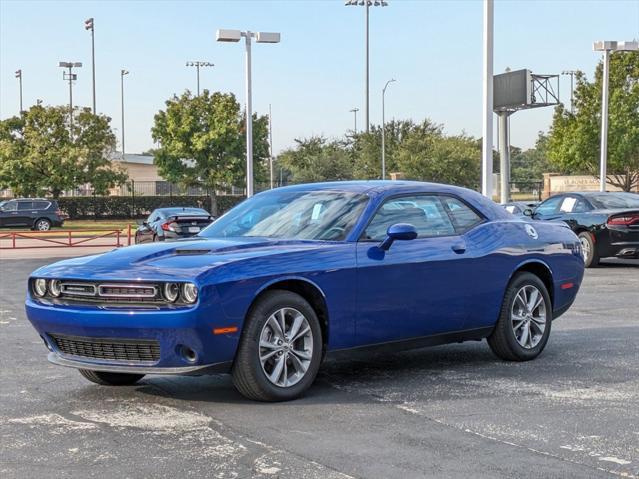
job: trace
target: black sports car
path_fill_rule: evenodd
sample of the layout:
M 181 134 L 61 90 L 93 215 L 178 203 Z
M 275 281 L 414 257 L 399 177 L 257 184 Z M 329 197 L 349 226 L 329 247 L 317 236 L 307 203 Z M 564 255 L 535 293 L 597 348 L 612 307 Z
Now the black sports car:
M 138 228 L 135 235 L 135 244 L 160 241 L 171 239 L 187 238 L 197 234 L 212 222 L 214 218 L 205 210 L 200 208 L 184 207 L 174 207 L 170 208 L 160 208 L 153 211 L 149 216 Z
M 639 194 L 623 192 L 583 192 L 581 193 L 567 193 L 555 195 L 543 202 L 533 210 L 526 210 L 525 214 L 536 220 L 554 220 L 566 222 L 580 238 L 586 267 L 595 267 L 601 258 L 611 257 L 628 258 L 639 258 Z

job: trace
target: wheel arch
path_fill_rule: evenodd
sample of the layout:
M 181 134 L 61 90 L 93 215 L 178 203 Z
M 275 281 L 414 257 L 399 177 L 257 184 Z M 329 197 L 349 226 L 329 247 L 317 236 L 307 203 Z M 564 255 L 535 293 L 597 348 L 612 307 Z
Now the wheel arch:
M 510 277 L 508 283 L 512 280 L 515 275 L 520 272 L 528 272 L 538 277 L 544 284 L 547 290 L 551 300 L 551 305 L 554 309 L 554 285 L 552 269 L 545 262 L 538 260 L 530 260 L 520 264 L 513 272 Z
M 325 294 L 317 284 L 305 278 L 293 277 L 278 278 L 262 286 L 255 296 L 248 310 L 249 312 L 253 306 L 265 293 L 275 290 L 286 290 L 298 294 L 308 302 L 317 314 L 319 320 L 322 333 L 323 348 L 325 352 L 328 341 L 329 329 L 329 317 Z

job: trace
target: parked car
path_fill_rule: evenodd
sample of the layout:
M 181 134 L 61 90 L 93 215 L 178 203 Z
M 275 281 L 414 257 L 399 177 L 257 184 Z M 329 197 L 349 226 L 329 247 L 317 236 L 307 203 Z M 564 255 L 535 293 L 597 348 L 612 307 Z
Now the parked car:
M 615 257 L 622 258 L 639 258 L 639 195 L 625 192 L 584 192 L 560 194 L 550 197 L 533 210 L 526 212 L 536 220 L 565 221 L 578 236 L 581 242 L 586 267 L 592 267 L 597 266 L 601 258 Z
M 530 210 L 535 208 L 541 202 L 537 201 L 515 201 L 501 204 L 504 209 L 510 213 L 516 216 L 525 216 L 524 213 L 526 210 Z
M 52 226 L 62 226 L 64 222 L 65 217 L 59 208 L 57 201 L 38 198 L 20 198 L 3 201 L 0 205 L 0 227 L 28 227 L 34 230 L 42 231 L 46 231 L 50 230 Z
M 213 217 L 206 211 L 200 208 L 184 207 L 172 207 L 170 208 L 160 208 L 153 211 L 149 216 L 138 228 L 135 235 L 135 243 L 141 243 L 163 241 L 169 239 L 187 238 L 196 235 L 213 221 Z
M 339 356 L 354 350 L 392 350 L 487 338 L 494 353 L 503 360 L 524 361 L 537 358 L 547 343 L 553 321 L 571 307 L 585 272 L 579 239 L 566 225 L 550 222 L 534 223 L 517 219 L 481 194 L 459 187 L 407 181 L 371 181 L 299 185 L 262 192 L 241 203 L 190 240 L 132 246 L 97 255 L 63 261 L 35 270 L 29 278 L 26 305 L 27 316 L 50 350 L 48 359 L 55 364 L 77 368 L 86 379 L 102 385 L 131 385 L 147 374 L 202 374 L 230 372 L 236 388 L 248 398 L 267 401 L 286 400 L 299 396 L 312 384 L 325 354 Z

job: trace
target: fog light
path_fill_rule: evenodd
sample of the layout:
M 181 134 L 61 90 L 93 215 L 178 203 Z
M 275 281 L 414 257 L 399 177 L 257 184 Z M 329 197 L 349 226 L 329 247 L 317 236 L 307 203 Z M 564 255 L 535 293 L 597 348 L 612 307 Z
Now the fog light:
M 189 303 L 196 303 L 198 295 L 198 290 L 196 285 L 192 283 L 185 283 L 182 288 L 182 295 L 184 302 Z
M 166 283 L 164 286 L 164 295 L 166 299 L 170 302 L 174 302 L 177 300 L 179 293 L 179 286 L 175 283 Z
M 49 291 L 53 297 L 59 297 L 61 293 L 61 281 L 59 280 L 50 280 L 49 285 Z
M 33 286 L 33 290 L 34 294 L 38 297 L 42 297 L 45 296 L 47 289 L 47 284 L 45 279 L 39 278 L 34 281 Z

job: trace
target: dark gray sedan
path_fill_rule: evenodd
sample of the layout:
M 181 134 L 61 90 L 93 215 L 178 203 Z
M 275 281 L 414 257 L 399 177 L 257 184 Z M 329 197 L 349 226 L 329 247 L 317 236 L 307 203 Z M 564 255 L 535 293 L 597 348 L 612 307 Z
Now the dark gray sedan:
M 149 216 L 138 228 L 135 235 L 135 244 L 162 241 L 169 239 L 174 239 L 187 238 L 197 234 L 212 222 L 214 218 L 205 209 L 190 207 L 172 207 L 168 208 L 160 208 L 153 211 Z

